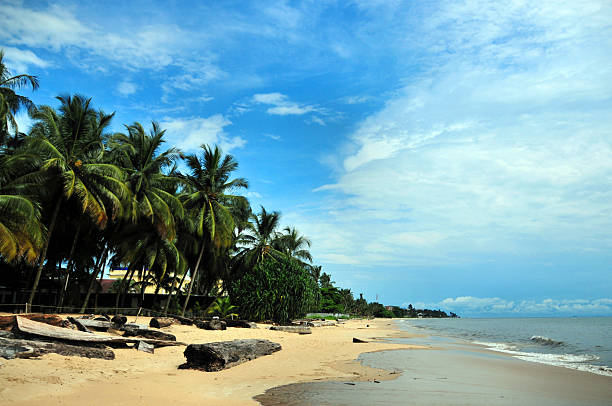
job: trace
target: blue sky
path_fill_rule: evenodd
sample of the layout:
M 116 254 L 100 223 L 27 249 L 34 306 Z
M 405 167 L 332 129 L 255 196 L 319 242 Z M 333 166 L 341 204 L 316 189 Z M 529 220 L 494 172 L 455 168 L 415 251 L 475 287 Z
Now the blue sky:
M 13 71 L 39 75 L 42 88 L 28 95 L 37 103 L 55 105 L 54 95 L 77 92 L 93 97 L 94 103 L 108 112 L 116 110 L 115 131 L 130 123 L 158 120 L 167 131 L 168 143 L 192 153 L 202 143 L 217 143 L 239 160 L 240 174 L 250 180 L 249 197 L 253 206 L 282 211 L 282 225 L 293 225 L 313 240 L 312 254 L 339 285 L 387 304 L 439 307 L 466 315 L 612 315 L 612 4 L 608 1 L 397 1 L 135 2 L 10 1 L 0 3 L 0 44 Z M 30 125 L 27 116 L 19 116 L 22 131 Z

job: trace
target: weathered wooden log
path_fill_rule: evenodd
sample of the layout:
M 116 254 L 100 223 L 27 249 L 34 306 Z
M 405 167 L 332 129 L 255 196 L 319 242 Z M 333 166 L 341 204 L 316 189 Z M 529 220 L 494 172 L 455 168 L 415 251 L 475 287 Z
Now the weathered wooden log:
M 124 331 L 123 337 L 141 337 L 159 340 L 170 341 L 176 341 L 176 337 L 174 335 L 156 330 L 149 329 L 135 328 L 125 326 L 120 330 Z
M 179 369 L 195 369 L 209 372 L 222 370 L 275 352 L 281 350 L 281 345 L 268 340 L 254 339 L 246 339 L 242 340 L 237 340 L 221 342 L 215 342 L 204 344 L 191 344 L 185 349 L 184 354 L 187 359 L 187 362 L 179 366 Z
M 227 326 L 228 327 L 249 328 L 257 328 L 257 324 L 256 323 L 245 320 L 237 320 L 225 319 L 224 321 L 226 322 Z
M 110 328 L 114 326 L 110 321 L 102 320 L 80 319 L 76 319 L 77 321 L 81 323 L 81 325 L 89 329 L 93 329 L 96 331 L 100 331 L 105 332 Z
M 175 319 L 171 318 L 163 317 L 155 317 L 150 320 L 149 326 L 154 328 L 158 328 L 167 327 L 175 323 Z
M 72 344 L 101 343 L 108 345 L 120 345 L 128 343 L 136 343 L 139 341 L 144 341 L 157 347 L 179 345 L 186 345 L 185 343 L 177 342 L 175 337 L 171 335 L 168 340 L 162 339 L 142 339 L 93 334 L 53 326 L 25 319 L 17 316 L 17 322 L 14 329 L 21 335 L 40 337 L 47 339 L 66 341 Z
M 37 357 L 49 353 L 54 353 L 66 356 L 77 356 L 89 358 L 95 358 L 111 360 L 116 357 L 112 349 L 103 346 L 83 345 L 74 345 L 63 343 L 32 340 L 18 339 L 0 338 L 0 357 L 8 359 Z
M 272 326 L 269 330 L 287 332 L 301 334 L 311 334 L 312 332 L 310 328 L 309 327 L 299 326 Z
M 176 315 L 177 316 L 171 316 L 183 325 L 192 325 L 194 324 L 194 320 L 192 319 Z
M 197 321 L 196 320 L 195 325 L 199 328 L 207 330 L 226 330 L 227 326 L 225 321 L 217 320 L 211 320 L 209 321 Z
M 69 321 L 76 326 L 78 330 L 83 332 L 92 333 L 82 322 L 83 320 L 76 319 L 72 317 L 67 317 L 68 321 Z
M 363 339 L 353 338 L 352 341 L 354 343 L 368 343 L 368 341 L 362 340 Z
M 59 327 L 65 327 L 66 325 L 65 321 L 60 317 L 56 315 L 44 314 L 23 314 L 18 316 L 20 317 L 51 325 Z M 9 315 L 7 316 L 0 316 L 0 330 L 11 330 L 15 326 L 16 322 L 15 315 Z

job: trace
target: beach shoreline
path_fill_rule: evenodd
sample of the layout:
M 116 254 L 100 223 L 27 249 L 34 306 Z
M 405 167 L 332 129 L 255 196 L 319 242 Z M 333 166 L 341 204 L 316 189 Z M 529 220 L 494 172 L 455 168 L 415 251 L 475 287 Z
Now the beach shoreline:
M 281 343 L 283 350 L 225 370 L 211 373 L 193 370 L 177 370 L 178 366 L 184 362 L 183 347 L 169 347 L 156 349 L 153 355 L 130 349 L 115 349 L 116 359 L 112 361 L 63 356 L 51 354 L 35 359 L 2 360 L 0 368 L 0 403 L 19 406 L 40 405 L 83 405 L 85 399 L 87 405 L 115 404 L 160 406 L 179 400 L 181 405 L 200 405 L 204 402 L 229 405 L 258 405 L 253 398 L 272 388 L 294 383 L 320 381 L 381 381 L 398 377 L 396 372 L 362 365 L 357 359 L 362 353 L 424 347 L 394 343 L 383 339 L 411 336 L 397 329 L 394 322 L 388 319 L 350 320 L 336 326 L 312 328 L 312 334 L 304 335 L 268 330 L 263 324 L 257 329 L 230 328 L 224 331 L 209 331 L 190 326 L 174 325 L 164 330 L 177 336 L 177 340 L 189 343 L 200 343 L 247 338 L 261 338 Z M 356 344 L 352 342 L 353 336 L 369 342 Z M 148 322 L 148 318 L 140 317 L 139 322 Z

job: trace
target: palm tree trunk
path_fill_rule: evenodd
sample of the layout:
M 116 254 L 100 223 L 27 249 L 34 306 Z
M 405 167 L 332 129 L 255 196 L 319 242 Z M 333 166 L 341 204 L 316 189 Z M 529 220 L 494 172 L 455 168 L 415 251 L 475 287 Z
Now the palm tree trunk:
M 174 287 L 174 283 L 172 284 L 169 297 L 165 307 L 164 313 L 166 313 L 167 314 L 171 300 L 174 296 L 174 295 L 179 293 L 181 290 L 184 283 L 186 277 L 188 273 L 186 269 L 177 288 L 175 290 Z M 176 280 L 176 275 L 175 278 Z
M 119 285 L 115 300 L 115 305 L 116 311 L 118 310 L 120 298 L 124 289 L 125 284 L 127 279 L 128 279 L 128 275 L 130 275 L 130 281 L 131 279 L 131 275 L 136 270 L 128 268 L 124 276 L 121 281 L 120 285 Z
M 77 228 L 70 251 L 69 255 L 68 257 L 69 261 L 67 265 L 66 271 L 62 285 L 62 289 L 60 295 L 59 303 L 57 308 L 57 312 L 60 313 L 62 308 L 70 277 L 70 273 L 72 272 L 74 266 L 74 262 L 75 262 L 73 258 L 80 232 L 82 223 L 78 222 Z
M 94 269 L 94 271 L 91 277 L 90 282 L 87 293 L 82 306 L 79 313 L 83 314 L 88 304 L 89 299 L 93 289 L 94 284 L 101 269 L 103 269 L 103 265 L 106 260 L 106 256 L 108 252 L 108 246 L 105 245 L 105 247 Z
M 190 282 L 188 292 L 181 312 L 181 316 L 183 317 L 187 307 L 192 290 L 194 283 L 196 279 L 198 270 L 204 250 L 205 245 L 203 242 L 202 245 L 196 264 L 192 278 Z
M 53 211 L 50 223 L 48 229 L 47 239 L 44 244 L 39 261 L 37 272 L 35 278 L 28 301 L 26 304 L 26 312 L 30 312 L 32 305 L 41 276 L 49 244 L 56 222 L 57 218 L 60 208 L 62 200 L 62 196 L 59 196 Z
M 166 315 L 169 307 L 169 304 L 173 295 L 175 282 L 176 282 L 176 271 L 175 269 L 171 283 L 168 290 L 168 297 L 163 310 L 164 315 Z M 157 292 L 156 290 L 156 294 L 157 296 Z
M 146 287 L 145 280 L 145 276 L 144 265 L 140 273 L 138 274 L 140 275 L 141 289 L 140 307 L 143 307 L 145 296 Z

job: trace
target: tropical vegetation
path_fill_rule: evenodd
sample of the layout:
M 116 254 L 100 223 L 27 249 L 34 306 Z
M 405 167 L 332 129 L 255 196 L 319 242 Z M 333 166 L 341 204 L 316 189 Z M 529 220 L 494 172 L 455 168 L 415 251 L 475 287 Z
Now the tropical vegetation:
M 199 150 L 189 154 L 165 144 L 165 130 L 154 121 L 148 130 L 138 122 L 126 125 L 123 131 L 114 133 L 110 130 L 114 116 L 94 107 L 93 99 L 78 94 L 57 96 L 55 105 L 37 105 L 17 92 L 27 86 L 35 90 L 39 86 L 36 76 L 10 74 L 0 50 L 0 284 L 10 289 L 31 309 L 44 303 L 62 309 L 75 308 L 86 312 L 99 280 L 108 268 L 125 270 L 123 277 L 111 286 L 115 309 L 125 305 L 125 298 L 137 296 L 140 307 L 144 305 L 147 286 L 154 289 L 153 307 L 162 312 L 203 313 L 199 301 L 212 296 L 218 299 L 206 310 L 223 317 L 236 314 L 254 320 L 272 320 L 283 323 L 311 312 L 373 314 L 372 310 L 363 298 L 355 300 L 350 290 L 337 288 L 313 261 L 310 251 L 311 241 L 292 226 L 281 227 L 281 212 L 259 207 L 255 214 L 243 192 L 249 185 L 247 179 L 235 176 L 239 162 L 215 145 L 202 145 Z M 26 134 L 18 127 L 14 116 L 21 109 L 26 109 L 34 123 Z M 193 294 L 199 298 L 191 303 Z

